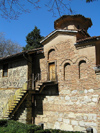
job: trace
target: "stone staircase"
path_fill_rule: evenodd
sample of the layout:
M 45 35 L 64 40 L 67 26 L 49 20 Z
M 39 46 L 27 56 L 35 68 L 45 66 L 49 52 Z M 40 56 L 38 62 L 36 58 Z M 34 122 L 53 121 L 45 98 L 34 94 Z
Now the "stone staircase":
M 19 107 L 17 107 L 19 103 L 24 96 L 24 98 L 28 95 L 24 95 L 27 93 L 27 83 L 24 83 L 22 87 L 23 88 L 18 89 L 15 93 L 15 94 L 11 96 L 8 100 L 8 102 L 4 105 L 3 110 L 3 117 L 4 119 L 11 118 L 14 113 L 15 108 L 19 109 L 17 108 Z
M 35 90 L 38 91 L 39 91 L 39 89 L 43 86 L 43 82 L 42 81 L 38 81 L 36 84 Z

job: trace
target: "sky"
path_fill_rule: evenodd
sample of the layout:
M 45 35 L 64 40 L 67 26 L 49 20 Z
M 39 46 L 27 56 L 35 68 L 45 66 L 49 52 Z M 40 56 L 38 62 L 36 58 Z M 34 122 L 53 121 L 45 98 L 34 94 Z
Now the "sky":
M 16 42 L 22 46 L 23 48 L 26 44 L 26 38 L 27 34 L 31 32 L 34 28 L 36 25 L 40 31 L 41 35 L 45 37 L 53 31 L 54 31 L 54 21 L 60 17 L 58 13 L 56 11 L 56 17 L 53 17 L 53 16 L 52 12 L 49 12 L 47 7 L 44 6 L 44 4 L 47 0 L 44 0 L 44 2 L 43 4 L 42 0 L 41 0 L 40 4 L 41 8 L 37 10 L 36 8 L 35 10 L 31 4 L 26 4 L 26 8 L 30 9 L 32 11 L 29 13 L 24 13 L 19 16 L 18 20 L 11 20 L 3 18 L 0 15 L 0 32 L 3 32 L 5 36 L 6 39 L 10 39 L 15 42 Z M 70 1 L 70 5 L 73 10 L 74 10 L 74 14 L 80 14 L 86 17 L 91 18 L 93 25 L 90 29 L 89 27 L 88 33 L 91 35 L 89 36 L 99 36 L 100 34 L 100 0 L 95 1 L 91 3 L 86 3 L 85 0 L 68 0 Z M 66 9 L 65 13 L 62 13 L 62 15 L 67 15 L 68 13 Z

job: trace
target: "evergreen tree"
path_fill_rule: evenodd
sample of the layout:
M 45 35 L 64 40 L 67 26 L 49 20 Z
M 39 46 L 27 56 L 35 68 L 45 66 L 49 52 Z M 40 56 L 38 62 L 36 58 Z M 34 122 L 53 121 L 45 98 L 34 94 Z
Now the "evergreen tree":
M 27 35 L 26 38 L 27 45 L 24 47 L 23 46 L 23 50 L 29 50 L 41 47 L 43 46 L 41 45 L 40 42 L 44 37 L 40 35 L 40 29 L 39 29 L 35 26 L 34 30 Z

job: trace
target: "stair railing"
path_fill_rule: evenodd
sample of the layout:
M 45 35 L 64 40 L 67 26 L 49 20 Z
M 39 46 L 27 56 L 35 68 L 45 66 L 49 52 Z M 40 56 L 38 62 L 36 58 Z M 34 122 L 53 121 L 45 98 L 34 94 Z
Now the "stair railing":
M 38 81 L 41 80 L 42 75 L 43 76 L 42 72 L 46 72 L 47 76 L 47 77 L 46 81 L 50 81 L 50 76 L 49 78 L 50 73 L 55 75 L 55 81 L 57 81 L 57 75 L 56 71 L 48 72 L 46 70 L 42 70 L 41 73 L 37 73 L 34 79 L 34 81 Z
M 15 107 L 18 102 L 18 98 L 19 99 L 21 98 L 19 96 L 23 93 L 24 94 L 28 87 L 27 84 L 29 84 L 27 83 L 31 81 L 28 81 L 27 82 L 23 84 L 22 88 L 21 88 L 17 90 L 16 90 L 15 94 L 11 96 L 8 100 L 8 102 L 4 105 L 3 110 L 3 115 L 4 117 L 8 117 L 10 113 Z M 45 79 L 47 80 L 42 82 L 50 81 L 49 77 L 48 79 L 49 76 L 48 75 L 50 75 L 50 72 L 49 72 L 42 70 L 41 73 L 37 73 L 37 74 L 32 82 L 34 82 L 36 86 L 36 82 L 38 82 L 36 81 L 41 82 L 41 77 L 43 74 L 43 72 L 46 72 L 47 76 L 47 79 Z M 55 81 L 57 81 L 57 76 L 56 72 L 54 72 L 55 76 Z
M 41 82 L 54 81 L 57 81 L 57 75 L 56 71 L 48 72 L 46 70 L 42 70 L 39 74 L 38 72 L 34 78 L 31 78 L 35 80 L 32 80 L 32 84 L 34 84 L 34 87 L 31 87 L 35 89 L 36 87 L 37 81 L 38 83 Z M 44 80 L 42 81 L 42 76 L 45 74 L 43 74 L 44 72 L 47 77 L 46 80 Z M 53 74 L 54 76 L 54 80 L 52 77 L 50 80 L 50 72 L 52 76 Z M 34 75 L 33 74 L 33 76 L 34 76 Z

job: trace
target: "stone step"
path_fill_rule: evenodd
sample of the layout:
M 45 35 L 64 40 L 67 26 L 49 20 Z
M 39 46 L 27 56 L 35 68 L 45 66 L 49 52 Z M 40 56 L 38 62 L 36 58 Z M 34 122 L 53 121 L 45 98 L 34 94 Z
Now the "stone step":
M 39 81 L 38 85 L 42 85 L 44 83 L 40 82 Z
M 40 88 L 40 86 L 36 86 L 36 88 Z
M 4 116 L 4 119 L 7 119 L 8 117 L 9 116 Z
M 22 96 L 26 93 L 21 93 L 17 96 Z
M 19 98 L 15 98 L 17 99 L 13 101 L 18 101 L 23 97 Z
M 26 90 L 21 90 L 21 93 L 26 93 L 28 91 Z
M 8 117 L 9 114 L 5 114 L 4 117 Z
M 37 91 L 39 91 L 39 88 L 34 89 Z
M 11 105 L 10 110 L 14 109 L 16 105 L 12 106 Z

